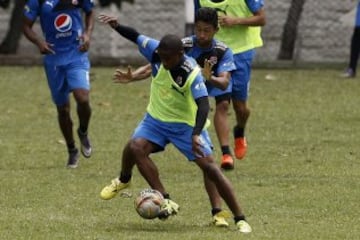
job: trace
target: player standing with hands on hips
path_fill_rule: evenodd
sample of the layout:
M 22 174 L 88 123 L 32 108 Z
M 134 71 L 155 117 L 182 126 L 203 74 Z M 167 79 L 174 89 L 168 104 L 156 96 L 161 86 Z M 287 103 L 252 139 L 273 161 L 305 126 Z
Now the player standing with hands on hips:
M 79 152 L 75 144 L 73 133 L 73 124 L 70 113 L 70 101 L 69 96 L 72 91 L 77 105 L 77 112 L 79 119 L 79 126 L 77 130 L 81 145 L 81 151 L 84 157 L 89 158 L 92 152 L 92 148 L 88 136 L 88 128 L 91 115 L 91 108 L 89 102 L 89 96 L 90 86 L 89 75 L 90 63 L 88 57 L 88 51 L 90 44 L 90 40 L 94 25 L 93 0 L 55 0 L 51 1 L 39 0 L 28 0 L 24 9 L 24 21 L 23 30 L 26 37 L 38 47 L 40 52 L 44 55 L 44 66 L 53 101 L 56 106 L 58 115 L 58 120 L 61 131 L 65 139 L 69 155 L 67 163 L 67 167 L 75 169 L 78 165 Z M 43 34 L 45 38 L 40 37 L 33 29 L 33 25 L 39 15 Z M 82 11 L 85 12 L 85 26 L 83 26 Z
M 159 41 L 140 34 L 135 29 L 119 24 L 116 18 L 105 15 L 100 15 L 100 21 L 108 24 L 122 36 L 137 45 L 141 54 L 151 63 L 151 70 L 152 74 L 150 95 L 150 99 L 145 116 L 136 129 L 123 150 L 120 176 L 112 180 L 111 184 L 103 188 L 100 194 L 102 199 L 107 200 L 115 197 L 117 193 L 130 185 L 132 170 L 135 165 L 152 189 L 157 190 L 163 194 L 166 200 L 162 208 L 167 211 L 169 216 L 178 212 L 178 205 L 169 199 L 169 195 L 160 180 L 157 167 L 149 156 L 150 154 L 164 150 L 167 144 L 171 143 L 190 161 L 196 163 L 202 171 L 206 189 L 209 195 L 210 202 L 214 201 L 219 202 L 220 196 L 224 199 L 234 216 L 234 220 L 239 231 L 245 233 L 251 232 L 251 227 L 246 221 L 238 202 L 231 184 L 216 164 L 212 155 L 211 142 L 208 132 L 204 129 L 210 107 L 207 90 L 200 69 L 194 59 L 189 57 L 184 54 L 183 44 L 180 38 L 174 35 L 166 35 Z
M 215 38 L 223 42 L 232 49 L 234 56 L 234 61 L 236 66 L 236 70 L 232 72 L 232 98 L 233 108 L 235 112 L 237 122 L 233 130 L 235 145 L 234 151 L 236 158 L 243 159 L 247 151 L 247 143 L 245 135 L 245 127 L 250 114 L 250 110 L 247 105 L 248 93 L 250 87 L 251 67 L 255 52 L 255 48 L 262 46 L 263 43 L 260 35 L 261 31 L 260 26 L 265 26 L 265 21 L 264 0 L 194 0 L 195 12 L 201 7 L 209 7 L 217 10 L 219 17 L 220 30 L 216 33 Z

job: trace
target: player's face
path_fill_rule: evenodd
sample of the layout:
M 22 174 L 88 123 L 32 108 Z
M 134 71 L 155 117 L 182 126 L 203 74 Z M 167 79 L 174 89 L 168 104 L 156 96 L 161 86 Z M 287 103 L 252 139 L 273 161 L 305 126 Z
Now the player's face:
M 198 45 L 201 47 L 210 47 L 211 45 L 212 39 L 213 41 L 214 36 L 218 30 L 218 29 L 213 26 L 214 25 L 201 21 L 199 21 L 195 23 L 195 27 L 194 31 L 196 36 Z
M 176 52 L 170 51 L 166 51 L 159 49 L 158 48 L 157 52 L 160 58 L 161 62 L 166 70 L 169 70 L 177 66 L 181 60 L 183 56 L 183 51 Z

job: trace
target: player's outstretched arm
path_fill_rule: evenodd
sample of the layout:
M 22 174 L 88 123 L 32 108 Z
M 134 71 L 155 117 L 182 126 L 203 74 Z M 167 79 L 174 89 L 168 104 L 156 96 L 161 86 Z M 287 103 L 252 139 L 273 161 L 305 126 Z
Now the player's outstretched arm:
M 137 44 L 137 39 L 140 34 L 134 29 L 130 27 L 119 24 L 116 17 L 109 16 L 104 14 L 100 14 L 98 18 L 100 22 L 108 24 L 122 36 L 127 39 L 133 42 L 133 43 Z
M 135 71 L 132 71 L 131 66 L 128 66 L 127 68 L 127 72 L 124 72 L 120 69 L 116 69 L 116 70 L 113 76 L 113 82 L 116 83 L 124 83 L 122 84 L 128 83 L 133 81 L 137 81 L 147 79 L 151 74 L 151 65 L 149 64 L 137 68 Z

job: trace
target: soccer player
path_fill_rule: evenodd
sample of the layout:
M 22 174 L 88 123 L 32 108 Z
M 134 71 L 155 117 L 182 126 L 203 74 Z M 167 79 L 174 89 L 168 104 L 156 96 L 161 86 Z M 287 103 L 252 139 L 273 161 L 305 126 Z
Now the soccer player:
M 196 59 L 197 63 L 203 68 L 203 75 L 206 81 L 207 90 L 210 96 L 215 98 L 216 106 L 214 117 L 214 124 L 216 132 L 220 145 L 222 153 L 221 167 L 224 169 L 233 169 L 234 164 L 231 151 L 229 145 L 229 134 L 230 130 L 228 122 L 228 111 L 230 103 L 232 87 L 231 78 L 231 71 L 235 70 L 235 66 L 232 52 L 225 44 L 213 38 L 218 30 L 218 19 L 217 12 L 211 8 L 199 8 L 195 15 L 195 27 L 194 29 L 195 35 L 187 38 L 183 39 L 186 54 Z M 205 71 L 204 64 L 212 64 L 212 71 Z
M 103 188 L 100 194 L 101 198 L 106 200 L 115 197 L 119 191 L 129 186 L 132 175 L 132 170 L 135 164 L 139 171 L 151 187 L 161 192 L 166 199 L 163 209 L 167 212 L 167 216 L 177 213 L 179 205 L 169 199 L 169 195 L 160 180 L 157 168 L 149 156 L 152 153 L 164 150 L 167 144 L 172 143 L 188 160 L 196 163 L 202 170 L 206 189 L 212 204 L 220 202 L 220 196 L 224 199 L 234 216 L 235 222 L 240 232 L 247 233 L 252 231 L 250 225 L 245 221 L 245 217 L 236 199 L 234 191 L 229 181 L 216 164 L 212 156 L 211 143 L 208 133 L 204 128 L 209 110 L 209 104 L 208 95 L 200 69 L 194 59 L 185 55 L 182 40 L 174 35 L 166 35 L 159 41 L 140 34 L 135 29 L 119 24 L 116 18 L 101 14 L 99 18 L 102 23 L 107 23 L 121 35 L 137 45 L 141 54 L 151 63 L 152 80 L 151 84 L 150 99 L 145 116 L 142 121 L 137 127 L 123 151 L 120 177 L 112 180 L 111 184 Z
M 69 155 L 67 163 L 67 168 L 76 168 L 78 165 L 79 152 L 74 141 L 73 130 L 73 124 L 70 113 L 70 105 L 69 94 L 72 92 L 77 105 L 77 112 L 79 119 L 79 125 L 77 132 L 80 140 L 81 150 L 84 157 L 88 158 L 91 156 L 92 150 L 88 135 L 88 128 L 91 115 L 91 110 L 89 102 L 89 92 L 90 88 L 89 75 L 89 71 L 90 65 L 88 57 L 88 51 L 94 24 L 93 0 L 56 0 L 52 1 L 38 0 L 28 0 L 24 10 L 24 21 L 23 30 L 26 37 L 38 47 L 40 52 L 44 55 L 44 66 L 53 101 L 57 109 L 59 126 L 65 139 Z M 39 15 L 43 34 L 45 39 L 39 36 L 33 29 L 33 25 Z M 83 27 L 82 12 L 85 12 L 85 27 Z
M 197 62 L 203 70 L 202 72 L 205 79 L 209 96 L 214 97 L 216 102 L 216 108 L 214 118 L 214 125 L 221 148 L 222 154 L 221 167 L 226 170 L 233 169 L 234 163 L 229 145 L 229 138 L 228 111 L 230 103 L 232 87 L 231 80 L 231 73 L 235 68 L 232 51 L 224 44 L 213 38 L 218 29 L 218 18 L 216 10 L 209 8 L 199 8 L 195 15 L 195 35 L 182 39 L 184 48 L 186 55 L 195 58 Z M 139 77 L 137 73 L 144 72 L 143 66 L 134 74 L 139 81 Z M 151 72 L 149 70 L 147 75 L 142 75 L 142 77 L 146 78 L 150 76 Z M 204 68 L 205 63 L 211 66 L 211 68 Z M 211 69 L 211 71 L 204 71 L 204 69 Z M 121 74 L 120 69 L 118 74 Z
M 255 53 L 255 48 L 262 46 L 263 43 L 260 34 L 261 30 L 261 26 L 265 25 L 265 21 L 264 0 L 194 0 L 195 12 L 201 7 L 211 7 L 218 11 L 220 28 L 215 36 L 218 40 L 222 41 L 233 50 L 236 69 L 231 75 L 233 84 L 232 89 L 232 100 L 237 122 L 233 132 L 235 144 L 235 157 L 242 160 L 245 156 L 247 151 L 247 143 L 245 135 L 245 127 L 250 114 L 250 110 L 247 105 L 249 87 L 250 87 L 251 66 Z

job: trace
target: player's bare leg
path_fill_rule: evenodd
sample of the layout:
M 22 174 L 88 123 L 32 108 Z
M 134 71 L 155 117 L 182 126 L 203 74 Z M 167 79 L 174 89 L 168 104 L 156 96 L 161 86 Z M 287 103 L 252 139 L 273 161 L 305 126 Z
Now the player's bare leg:
M 226 203 L 229 208 L 233 214 L 236 225 L 247 225 L 241 229 L 244 229 L 244 233 L 247 232 L 251 232 L 251 228 L 249 224 L 245 221 L 245 217 L 243 213 L 239 203 L 236 198 L 235 193 L 232 186 L 230 182 L 215 163 L 215 162 L 212 156 L 206 156 L 208 157 L 199 158 L 195 160 L 197 164 L 201 169 L 206 176 L 203 178 L 210 180 L 213 184 L 206 183 L 208 193 L 209 193 L 210 202 L 214 203 L 218 202 L 219 194 Z M 216 186 L 216 190 L 210 188 L 215 188 Z
M 214 183 L 214 182 L 209 179 L 207 174 L 203 174 L 204 178 L 204 182 L 205 188 L 209 197 L 209 200 L 212 208 L 211 211 L 213 218 L 213 224 L 218 227 L 228 227 L 229 225 L 226 219 L 228 217 L 225 211 L 222 210 L 221 205 L 221 198 Z
M 221 168 L 228 170 L 234 168 L 234 164 L 232 156 L 229 145 L 229 137 L 230 129 L 228 121 L 228 114 L 230 102 L 227 100 L 222 100 L 224 101 L 217 102 L 216 105 L 216 109 L 214 117 L 214 123 L 215 129 L 220 145 L 222 153 L 221 166 Z
M 78 135 L 81 143 L 81 151 L 83 155 L 87 158 L 89 158 L 90 157 L 92 153 L 92 149 L 90 141 L 88 135 L 88 129 L 89 123 L 91 116 L 91 108 L 89 102 L 89 91 L 85 89 L 74 89 L 73 94 L 77 104 L 77 112 L 79 119 L 79 127 L 77 130 Z
M 78 150 L 75 145 L 75 143 L 73 135 L 73 124 L 70 113 L 70 104 L 68 101 L 67 103 L 61 106 L 57 106 L 58 118 L 59 125 L 67 146 L 68 151 L 69 155 L 67 165 L 67 167 L 72 168 L 76 168 L 78 164 L 78 159 L 79 155 Z

